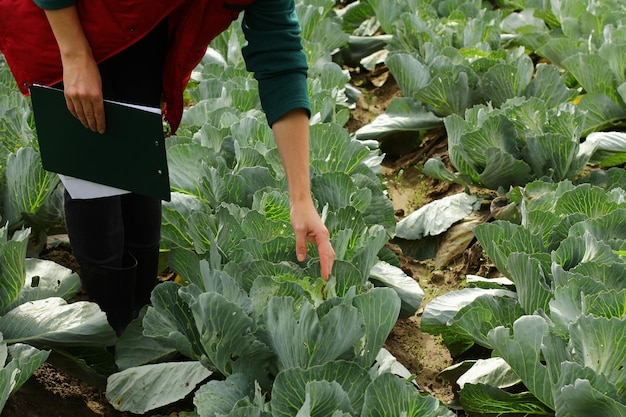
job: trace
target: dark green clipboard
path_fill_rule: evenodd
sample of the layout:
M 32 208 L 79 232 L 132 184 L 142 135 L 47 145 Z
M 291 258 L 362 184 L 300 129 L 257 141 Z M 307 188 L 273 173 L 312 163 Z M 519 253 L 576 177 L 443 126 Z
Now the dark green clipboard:
M 84 127 L 68 110 L 62 90 L 38 85 L 31 85 L 30 90 L 35 123 L 42 161 L 42 166 L 46 170 L 168 201 L 170 201 L 170 187 L 163 130 L 162 117 L 160 113 L 105 100 L 106 133 L 99 134 Z

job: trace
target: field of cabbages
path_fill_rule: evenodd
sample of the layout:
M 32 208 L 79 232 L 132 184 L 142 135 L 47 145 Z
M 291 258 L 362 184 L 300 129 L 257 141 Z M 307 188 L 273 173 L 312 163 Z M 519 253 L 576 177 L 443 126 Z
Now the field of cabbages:
M 239 416 L 278 417 L 409 416 L 413 417 L 496 416 L 625 417 L 626 413 L 626 15 L 623 0 L 495 0 L 490 2 L 453 0 L 296 1 L 310 70 L 312 193 L 330 233 L 338 259 L 328 284 L 319 279 L 319 263 L 314 246 L 305 262 L 296 261 L 284 175 L 273 139 L 258 102 L 256 84 L 238 52 L 244 40 L 236 24 L 216 40 L 192 76 L 181 129 L 166 141 L 173 201 L 163 204 L 162 281 L 153 292 L 152 303 L 117 341 L 97 305 L 84 300 L 64 234 L 60 180 L 42 169 L 29 101 L 19 94 L 4 63 L 0 60 L 0 188 L 2 228 L 0 232 L 0 416 Z M 115 344 L 115 357 L 104 347 Z

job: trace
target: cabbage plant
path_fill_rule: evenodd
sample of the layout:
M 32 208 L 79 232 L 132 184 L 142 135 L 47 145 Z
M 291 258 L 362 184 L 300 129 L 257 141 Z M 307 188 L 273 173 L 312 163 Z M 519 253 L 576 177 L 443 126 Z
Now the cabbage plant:
M 26 229 L 15 232 L 10 239 L 7 226 L 0 228 L 0 410 L 4 405 L 9 395 L 20 388 L 48 357 L 51 351 L 63 347 L 79 347 L 83 346 L 98 347 L 111 346 L 115 341 L 115 334 L 108 324 L 105 315 L 96 304 L 88 302 L 66 302 L 80 290 L 80 280 L 75 273 L 51 261 L 26 258 L 26 252 L 30 230 Z
M 520 186 L 537 179 L 541 179 L 555 182 L 575 178 L 587 164 L 597 146 L 597 141 L 579 143 L 586 115 L 572 104 L 562 104 L 554 108 L 538 97 L 510 99 L 499 109 L 481 105 L 467 111 L 464 118 L 453 114 L 445 119 L 448 138 L 450 161 L 456 172 L 450 172 L 440 159 L 433 158 L 425 163 L 424 172 L 437 178 L 467 185 L 475 185 L 495 190 L 507 190 L 512 186 Z
M 0 213 L 4 223 L 13 231 L 28 226 L 40 239 L 42 246 L 48 232 L 62 227 L 63 220 L 62 205 L 62 189 L 57 175 L 46 171 L 42 167 L 29 100 L 21 94 L 2 56 L 0 54 Z
M 501 221 L 480 225 L 475 230 L 477 238 L 494 264 L 511 282 L 514 291 L 505 288 L 493 289 L 471 288 L 448 294 L 430 303 L 423 313 L 422 330 L 442 334 L 447 341 L 463 350 L 475 342 L 491 350 L 494 356 L 504 360 L 509 371 L 503 372 L 501 366 L 491 366 L 464 378 L 460 396 L 465 410 L 477 413 L 501 412 L 551 415 L 583 416 L 598 413 L 609 416 L 620 416 L 626 411 L 625 383 L 623 369 L 626 364 L 623 340 L 624 320 L 626 259 L 622 255 L 626 245 L 626 230 L 622 224 L 626 209 L 626 176 L 615 173 L 611 187 L 604 188 L 585 183 L 575 185 L 567 181 L 556 184 L 534 182 L 511 193 L 511 198 L 520 205 L 522 225 Z M 527 391 L 519 396 L 504 389 L 519 384 Z M 516 376 L 511 383 L 510 372 Z

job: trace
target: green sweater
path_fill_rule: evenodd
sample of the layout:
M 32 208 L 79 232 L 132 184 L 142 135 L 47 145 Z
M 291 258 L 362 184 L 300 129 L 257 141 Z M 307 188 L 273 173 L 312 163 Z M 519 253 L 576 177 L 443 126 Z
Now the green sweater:
M 311 113 L 306 78 L 308 69 L 305 55 L 302 50 L 300 28 L 295 11 L 294 0 L 258 0 L 244 10 L 242 28 L 247 41 L 242 50 L 247 69 L 252 72 L 259 83 L 259 96 L 270 125 L 292 109 L 302 108 Z M 32 0 L 40 7 L 47 10 L 59 9 L 75 5 L 77 0 Z

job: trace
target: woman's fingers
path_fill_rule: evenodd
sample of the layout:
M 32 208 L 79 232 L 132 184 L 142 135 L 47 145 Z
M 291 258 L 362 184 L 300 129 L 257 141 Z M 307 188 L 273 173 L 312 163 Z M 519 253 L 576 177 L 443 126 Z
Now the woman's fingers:
M 318 251 L 320 259 L 321 275 L 324 280 L 328 280 L 331 274 L 334 261 L 335 257 L 335 253 L 333 248 L 328 237 L 324 237 L 322 238 L 318 238 L 315 243 L 318 248 Z
M 75 95 L 71 90 L 66 92 L 66 103 L 71 114 L 75 117 L 87 128 L 95 132 L 104 133 L 105 129 L 105 118 L 103 101 L 99 90 L 95 95 Z

